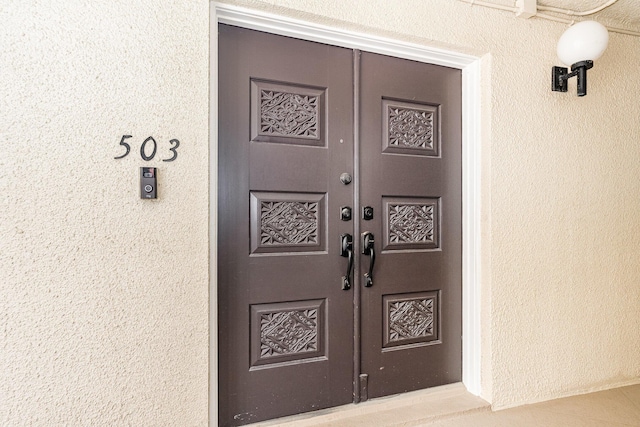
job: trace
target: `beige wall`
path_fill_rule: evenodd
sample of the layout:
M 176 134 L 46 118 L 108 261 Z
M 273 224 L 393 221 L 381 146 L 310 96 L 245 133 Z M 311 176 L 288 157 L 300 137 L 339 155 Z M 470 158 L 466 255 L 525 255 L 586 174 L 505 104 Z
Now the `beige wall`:
M 204 1 L 177 1 L 0 0 L 0 147 L 0 426 L 106 425 L 207 425 L 208 380 L 208 3 Z M 159 200 L 147 201 L 139 199 L 138 168 L 145 165 L 159 167 Z M 158 154 L 151 162 L 142 161 L 139 152 L 141 142 L 151 134 L 158 142 Z M 123 133 L 131 135 L 132 153 L 122 160 L 113 159 L 125 151 L 117 145 Z M 171 138 L 181 140 L 176 161 L 166 163 Z
M 93 2 L 86 0 L 24 1 L 2 0 L 0 35 L 2 49 L 0 83 L 0 242 L 0 425 L 206 425 L 207 418 L 208 356 L 208 188 L 209 4 L 203 0 Z M 453 0 L 296 0 L 240 1 L 226 2 L 333 26 L 475 54 L 482 57 L 483 273 L 483 394 L 498 408 L 640 381 L 640 169 L 639 78 L 635 68 L 640 59 L 640 39 L 611 33 L 610 47 L 589 75 L 589 96 L 577 99 L 573 81 L 568 95 L 549 91 L 550 67 L 557 64 L 554 44 L 566 26 L 541 20 L 519 20 L 509 13 L 470 6 Z M 160 198 L 152 202 L 138 199 L 138 167 L 145 165 L 159 167 Z M 148 163 L 140 159 L 139 144 L 150 134 L 158 140 L 158 156 Z M 113 159 L 124 151 L 117 144 L 123 134 L 131 134 L 132 154 L 121 160 Z M 181 141 L 176 162 L 164 162 L 171 137 Z

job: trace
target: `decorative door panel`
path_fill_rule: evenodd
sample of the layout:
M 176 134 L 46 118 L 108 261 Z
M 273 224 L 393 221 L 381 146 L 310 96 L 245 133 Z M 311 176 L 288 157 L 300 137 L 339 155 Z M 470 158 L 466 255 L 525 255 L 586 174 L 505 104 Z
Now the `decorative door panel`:
M 395 250 L 433 250 L 439 248 L 439 227 L 440 221 L 439 198 L 395 198 L 382 196 L 383 220 L 383 233 L 384 239 L 382 251 Z
M 383 351 L 393 350 L 439 343 L 438 292 L 420 292 L 422 293 L 387 295 L 383 296 L 384 315 L 383 313 L 384 327 Z
M 312 300 L 286 303 L 268 304 L 257 304 L 251 306 L 251 369 L 267 368 L 302 362 L 311 362 L 319 359 L 326 360 L 326 311 L 327 305 L 325 300 Z
M 382 129 L 383 153 L 389 153 L 438 157 L 440 141 L 438 106 L 382 98 Z
M 251 192 L 250 210 L 251 234 L 251 254 L 289 254 L 293 252 L 313 252 L 326 251 L 326 195 L 309 193 L 277 193 Z
M 326 143 L 325 136 L 325 88 L 314 88 L 278 82 L 270 82 L 251 79 L 251 141 L 259 141 L 324 147 Z

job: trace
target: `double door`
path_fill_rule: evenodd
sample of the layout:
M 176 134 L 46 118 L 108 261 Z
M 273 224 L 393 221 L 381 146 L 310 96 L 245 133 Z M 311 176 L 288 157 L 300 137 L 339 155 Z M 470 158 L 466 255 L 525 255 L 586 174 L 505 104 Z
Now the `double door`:
M 219 191 L 218 207 L 219 425 L 239 425 L 459 381 L 461 371 L 461 76 L 458 70 L 221 25 L 219 31 Z

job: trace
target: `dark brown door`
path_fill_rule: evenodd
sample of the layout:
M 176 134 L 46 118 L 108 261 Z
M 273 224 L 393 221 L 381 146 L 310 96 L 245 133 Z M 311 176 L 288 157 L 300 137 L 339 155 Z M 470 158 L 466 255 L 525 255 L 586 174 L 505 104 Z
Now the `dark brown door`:
M 221 425 L 238 425 L 352 402 L 353 352 L 353 315 L 352 290 L 342 290 L 341 277 L 346 273 L 347 259 L 338 254 L 340 234 L 350 232 L 352 222 L 340 221 L 339 209 L 352 203 L 352 187 L 342 184 L 338 176 L 353 169 L 352 51 L 221 25 L 219 31 L 219 204 L 218 218 L 220 419 Z
M 461 381 L 461 88 L 461 75 L 459 70 L 367 53 L 361 55 L 360 102 L 361 107 L 360 204 L 373 207 L 373 219 L 361 222 L 361 231 L 374 234 L 375 261 L 372 287 L 362 288 L 361 338 L 362 352 L 362 374 L 368 375 L 366 387 L 369 398 Z M 368 272 L 370 255 L 361 257 L 361 271 Z
M 460 215 L 460 71 L 397 59 L 219 25 L 219 208 L 218 212 L 219 384 L 220 425 L 238 425 L 342 404 L 461 380 Z M 354 271 L 345 282 L 351 246 L 344 240 L 353 235 Z M 363 218 L 364 206 L 371 207 L 371 219 Z M 364 242 L 374 247 L 362 254 Z M 361 135 L 359 146 L 354 140 L 354 132 Z M 371 258 L 376 260 L 368 281 Z M 346 215 L 346 207 L 352 208 L 352 219 Z

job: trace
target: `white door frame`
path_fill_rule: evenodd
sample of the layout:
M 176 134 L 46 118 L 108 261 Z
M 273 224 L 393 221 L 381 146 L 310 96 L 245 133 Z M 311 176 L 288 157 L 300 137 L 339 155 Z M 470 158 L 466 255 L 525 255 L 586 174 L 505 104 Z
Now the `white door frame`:
M 209 315 L 210 319 L 209 372 L 209 423 L 216 423 L 218 395 L 217 318 L 217 160 L 218 146 L 217 135 L 218 131 L 217 114 L 218 109 L 217 90 L 218 85 L 217 66 L 217 24 L 222 23 L 312 41 L 376 53 L 454 68 L 462 70 L 462 237 L 462 265 L 463 269 L 462 288 L 462 328 L 463 332 L 462 361 L 462 380 L 469 393 L 477 395 L 481 393 L 480 370 L 481 352 L 480 319 L 481 306 L 480 293 L 480 142 L 480 59 L 466 54 L 349 31 L 244 8 L 212 2 L 210 6 L 210 165 L 210 236 L 210 288 Z

